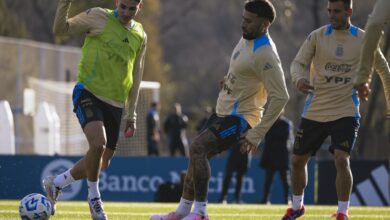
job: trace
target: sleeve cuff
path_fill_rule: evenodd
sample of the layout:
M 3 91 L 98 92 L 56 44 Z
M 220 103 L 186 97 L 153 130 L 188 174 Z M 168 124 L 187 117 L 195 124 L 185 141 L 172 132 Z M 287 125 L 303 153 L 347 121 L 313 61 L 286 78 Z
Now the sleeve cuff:
M 130 114 L 126 114 L 124 118 L 127 120 L 134 122 L 136 122 L 136 117 L 135 116 Z
M 257 147 L 258 147 L 259 143 L 260 145 L 261 139 L 261 138 L 256 137 L 256 133 L 251 129 L 250 131 L 249 129 L 247 136 L 246 134 L 246 139 L 250 142 Z

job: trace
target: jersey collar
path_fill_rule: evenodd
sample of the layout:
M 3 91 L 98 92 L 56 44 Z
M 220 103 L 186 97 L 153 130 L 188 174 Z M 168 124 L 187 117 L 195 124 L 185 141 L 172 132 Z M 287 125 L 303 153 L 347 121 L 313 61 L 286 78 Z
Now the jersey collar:
M 350 24 L 348 31 L 353 35 L 351 36 L 357 37 L 358 35 L 358 28 L 352 24 Z M 326 30 L 325 35 L 328 36 L 332 34 L 334 29 L 333 28 L 331 24 L 328 24 Z
M 265 45 L 270 45 L 270 41 L 268 35 L 269 34 L 264 34 L 259 37 L 255 39 L 254 38 L 253 48 L 253 52 L 254 52 L 259 48 Z

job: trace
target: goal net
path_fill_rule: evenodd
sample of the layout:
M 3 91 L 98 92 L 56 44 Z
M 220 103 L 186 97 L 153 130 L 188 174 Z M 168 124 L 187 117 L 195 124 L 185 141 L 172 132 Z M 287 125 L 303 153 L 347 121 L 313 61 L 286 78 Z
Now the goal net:
M 88 144 L 76 117 L 73 112 L 72 93 L 75 82 L 66 82 L 46 80 L 34 78 L 29 78 L 28 82 L 29 86 L 35 93 L 35 100 L 36 106 L 43 102 L 47 102 L 55 107 L 60 119 L 60 146 L 59 155 L 82 155 L 88 150 Z M 137 117 L 136 132 L 134 137 L 126 139 L 124 136 L 123 132 L 126 121 L 122 118 L 120 134 L 119 135 L 118 146 L 116 155 L 125 156 L 139 156 L 147 154 L 146 133 L 146 117 L 150 104 L 154 101 L 158 102 L 159 98 L 160 84 L 157 82 L 141 81 L 140 91 L 137 108 Z M 122 114 L 125 115 L 126 111 Z

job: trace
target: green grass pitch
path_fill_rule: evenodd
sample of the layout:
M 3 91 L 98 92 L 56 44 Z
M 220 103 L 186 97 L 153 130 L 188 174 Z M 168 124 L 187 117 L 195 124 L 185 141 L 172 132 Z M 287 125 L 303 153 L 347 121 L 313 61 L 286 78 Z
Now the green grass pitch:
M 210 204 L 208 210 L 210 219 L 215 220 L 271 220 L 280 219 L 288 205 L 268 205 L 246 204 L 239 205 L 225 204 Z M 150 215 L 158 213 L 165 213 L 175 209 L 177 204 L 169 203 L 143 203 L 121 202 L 104 202 L 105 209 L 110 220 L 148 220 Z M 67 202 L 58 202 L 56 215 L 49 219 L 58 220 L 77 220 L 90 219 L 89 209 L 86 201 L 76 202 Z M 390 207 L 354 207 L 350 208 L 350 220 L 381 220 L 390 219 Z M 331 220 L 331 214 L 336 211 L 337 206 L 319 206 L 306 206 L 306 214 L 298 219 L 307 220 L 315 220 L 326 219 Z M 19 201 L 0 200 L 0 220 L 8 220 L 19 219 L 18 208 Z

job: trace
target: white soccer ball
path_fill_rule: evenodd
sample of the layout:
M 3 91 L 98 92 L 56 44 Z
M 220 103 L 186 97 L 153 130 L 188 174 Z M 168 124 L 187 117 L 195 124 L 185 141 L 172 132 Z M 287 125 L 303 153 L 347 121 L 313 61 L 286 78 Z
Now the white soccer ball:
M 19 209 L 19 213 L 22 220 L 45 220 L 49 219 L 52 211 L 52 205 L 50 201 L 44 196 L 35 192 L 24 197 L 20 202 Z

